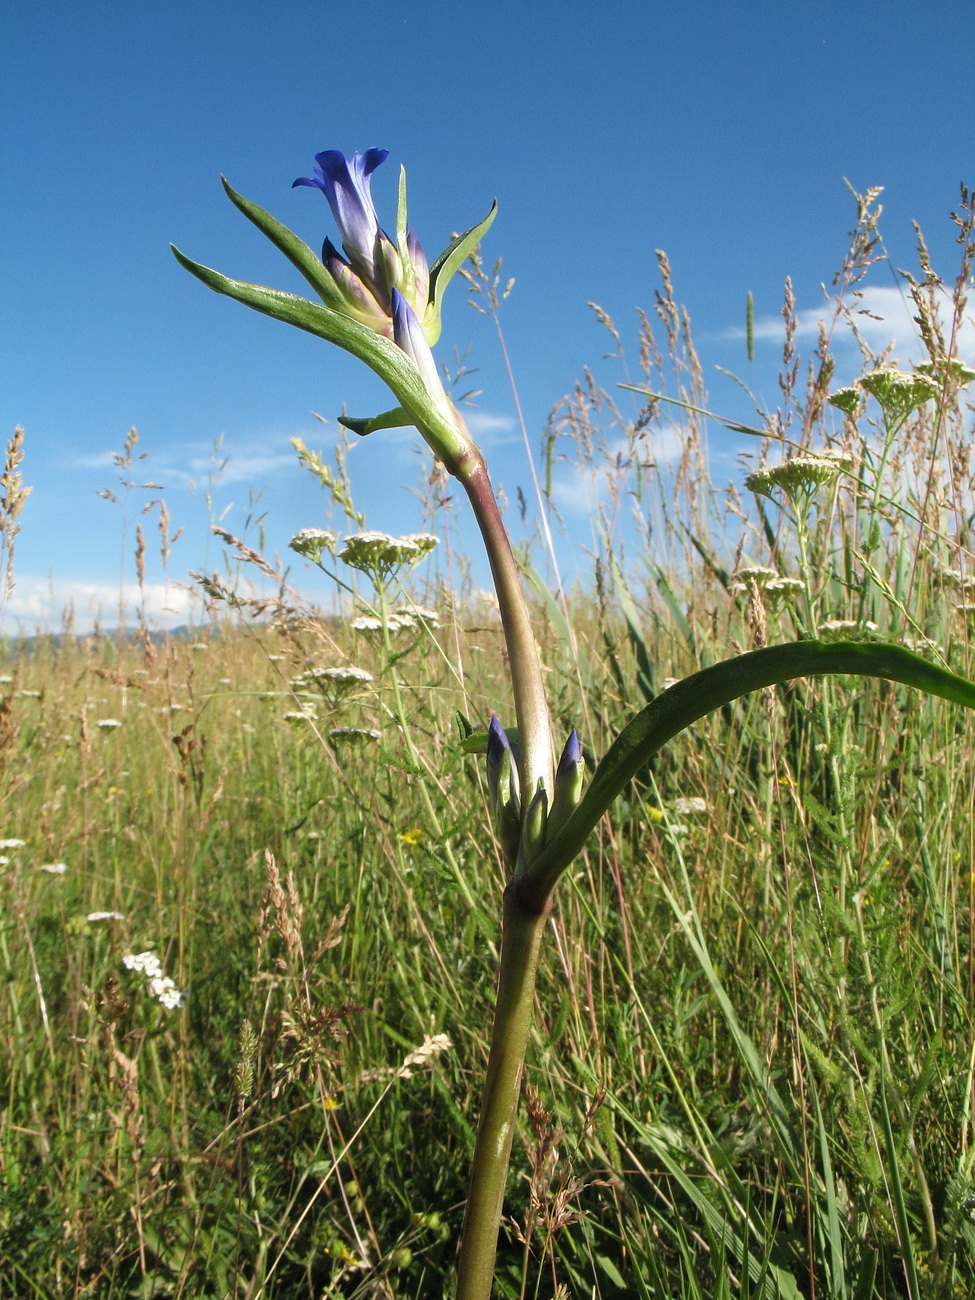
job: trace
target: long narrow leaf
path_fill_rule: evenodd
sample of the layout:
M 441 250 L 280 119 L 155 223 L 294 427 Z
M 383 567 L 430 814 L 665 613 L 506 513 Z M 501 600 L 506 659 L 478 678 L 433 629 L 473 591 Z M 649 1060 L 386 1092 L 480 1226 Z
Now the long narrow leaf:
M 225 178 L 221 178 L 225 192 L 237 208 L 290 260 L 329 307 L 341 311 L 344 305 L 342 294 L 319 258 L 297 235 L 260 206 L 236 192 Z
M 933 664 L 899 646 L 872 642 L 825 643 L 805 640 L 794 644 L 759 649 L 701 670 L 659 695 L 622 730 L 596 769 L 580 805 L 558 833 L 522 873 L 518 889 L 526 906 L 542 906 L 561 873 L 582 849 L 595 824 L 642 766 L 668 741 L 698 719 L 748 693 L 802 676 L 859 675 L 900 682 L 975 710 L 975 684 Z

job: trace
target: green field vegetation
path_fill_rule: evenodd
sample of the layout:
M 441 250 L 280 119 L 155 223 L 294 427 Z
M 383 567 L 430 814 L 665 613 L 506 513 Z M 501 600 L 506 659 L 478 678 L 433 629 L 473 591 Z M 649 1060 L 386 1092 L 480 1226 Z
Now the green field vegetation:
M 490 1028 L 504 869 L 491 829 L 483 761 L 461 747 L 456 716 L 509 715 L 503 642 L 488 602 L 441 582 L 415 593 L 438 617 L 391 618 L 409 603 L 406 571 L 381 593 L 367 587 L 342 616 L 305 610 L 289 597 L 261 614 L 215 613 L 191 639 L 73 638 L 7 646 L 0 684 L 0 979 L 0 1297 L 438 1297 L 450 1292 Z M 495 1290 L 503 1297 L 966 1297 L 975 1293 L 975 778 L 972 716 L 897 685 L 853 679 L 799 681 L 737 702 L 688 730 L 638 776 L 560 886 L 542 965 Z M 557 724 L 596 754 L 665 683 L 740 651 L 830 631 L 900 642 L 973 677 L 975 473 L 971 400 L 952 383 L 953 334 L 932 279 L 914 288 L 939 394 L 898 421 L 860 388 L 853 418 L 826 402 L 832 375 L 829 322 L 808 371 L 796 354 L 789 304 L 781 399 L 752 466 L 774 445 L 848 456 L 802 511 L 708 481 L 701 416 L 677 407 L 683 458 L 671 469 L 650 465 L 640 432 L 651 416 L 585 380 L 553 415 L 542 458 L 603 482 L 605 507 L 594 517 L 592 585 L 559 604 L 539 546 L 530 547 L 537 630 Z M 689 328 L 665 285 L 638 338 L 644 385 L 698 407 L 706 404 Z M 878 246 L 864 207 L 839 288 L 846 302 Z M 123 964 L 125 956 L 153 952 L 171 987 Z M 958 325 L 971 266 L 967 259 L 953 297 Z M 354 630 L 366 599 L 380 627 Z M 318 672 L 354 666 L 370 678 Z

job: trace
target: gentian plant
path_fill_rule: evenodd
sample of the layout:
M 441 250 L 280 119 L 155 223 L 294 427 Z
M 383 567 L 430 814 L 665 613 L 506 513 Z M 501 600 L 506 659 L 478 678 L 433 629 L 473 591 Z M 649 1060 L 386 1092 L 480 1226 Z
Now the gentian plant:
M 430 266 L 406 218 L 406 173 L 400 172 L 398 211 L 394 237 L 381 228 L 370 191 L 370 177 L 387 156 L 386 150 L 371 149 L 348 158 L 334 149 L 317 154 L 314 174 L 293 183 L 322 190 L 340 232 L 341 251 L 326 237 L 320 257 L 275 218 L 223 182 L 230 200 L 301 271 L 320 301 L 229 278 L 173 250 L 182 265 L 212 289 L 347 350 L 370 366 L 386 382 L 398 405 L 374 418 L 341 422 L 360 436 L 395 426 L 415 426 L 447 470 L 463 485 L 481 532 L 493 576 L 507 646 L 517 726 L 517 743 L 493 717 L 484 739 L 489 790 L 508 877 L 503 896 L 501 949 L 496 1008 L 459 1260 L 456 1293 L 459 1300 L 483 1300 L 491 1294 L 496 1248 L 533 1004 L 539 953 L 558 880 L 580 853 L 603 814 L 643 766 L 665 743 L 697 720 L 741 696 L 801 676 L 852 674 L 898 681 L 975 710 L 975 685 L 895 644 L 809 639 L 741 654 L 696 673 L 659 694 L 622 729 L 587 781 L 577 731 L 570 732 L 556 761 L 553 727 L 520 571 L 513 554 L 483 456 L 442 385 L 431 349 L 440 334 L 442 297 L 447 284 L 490 227 L 497 210 L 457 237 Z M 761 481 L 754 490 L 768 492 L 776 485 Z M 829 463 L 831 475 L 843 467 Z

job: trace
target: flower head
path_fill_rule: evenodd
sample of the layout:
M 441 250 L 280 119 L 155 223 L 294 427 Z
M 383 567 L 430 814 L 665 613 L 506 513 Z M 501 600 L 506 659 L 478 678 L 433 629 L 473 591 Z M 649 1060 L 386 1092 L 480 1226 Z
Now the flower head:
M 496 204 L 482 221 L 455 237 L 431 264 L 407 222 L 405 172 L 401 169 L 394 239 L 380 225 L 371 191 L 371 176 L 388 155 L 386 150 L 375 148 L 347 157 L 336 149 L 317 153 L 313 175 L 298 177 L 292 185 L 318 188 L 325 196 L 340 232 L 341 250 L 326 238 L 320 260 L 304 242 L 264 210 L 223 183 L 229 198 L 292 262 L 313 287 L 325 306 L 259 285 L 234 280 L 173 250 L 181 264 L 210 288 L 336 344 L 365 361 L 391 388 L 399 403 L 394 409 L 366 421 L 342 417 L 342 424 L 360 434 L 414 424 L 451 473 L 466 480 L 481 466 L 480 452 L 444 394 L 431 357 L 412 337 L 417 329 L 427 349 L 440 335 L 443 292 L 495 219 Z M 404 365 L 401 353 L 384 345 L 395 337 L 413 365 Z M 394 303 L 398 294 L 415 320 Z
M 513 760 L 511 745 L 504 729 L 495 715 L 492 715 L 488 730 L 486 755 L 488 781 L 492 802 L 496 805 L 502 792 L 500 778 L 506 755 L 511 767 L 510 779 L 511 783 L 510 790 L 513 797 L 518 798 L 518 774 L 517 767 Z
M 566 741 L 556 770 L 553 799 L 546 826 L 546 838 L 550 839 L 558 831 L 580 802 L 585 778 L 585 761 L 577 732 L 573 727 Z
M 835 390 L 828 398 L 829 403 L 852 418 L 858 410 L 861 398 L 858 389 L 851 385 Z
M 852 639 L 861 639 L 868 637 L 877 632 L 877 624 L 870 620 L 835 619 L 821 623 L 818 628 L 818 635 L 822 641 L 834 641 Z
M 370 188 L 371 175 L 388 155 L 388 150 L 373 148 L 362 154 L 356 152 L 349 159 L 339 150 L 328 150 L 317 154 L 314 176 L 295 179 L 292 185 L 318 187 L 325 195 L 341 235 L 343 257 L 327 237 L 322 247 L 322 262 L 345 301 L 348 314 L 386 336 L 392 336 L 392 294 L 398 290 L 406 294 L 416 312 L 425 319 L 427 315 L 430 276 L 427 259 L 414 233 L 406 226 L 396 245 L 380 226 Z M 400 217 L 405 227 L 405 209 Z
M 123 957 L 123 964 L 128 970 L 143 974 L 146 978 L 148 993 L 155 998 L 168 1010 L 177 1010 L 185 1005 L 187 994 L 179 989 L 171 978 L 162 974 L 162 966 L 158 956 L 150 951 L 146 951 L 136 954 L 128 954 Z M 119 914 L 99 914 L 99 918 L 103 916 L 115 916 Z
M 341 234 L 343 248 L 352 266 L 374 288 L 382 286 L 383 278 L 377 267 L 379 248 L 382 239 L 392 247 L 391 242 L 380 228 L 370 188 L 370 176 L 389 154 L 387 149 L 372 148 L 361 154 L 356 151 L 348 161 L 340 150 L 327 150 L 316 154 L 314 176 L 297 178 L 291 187 L 306 186 L 318 188 L 324 193 Z M 327 261 L 323 251 L 323 261 Z
M 380 730 L 350 726 L 332 728 L 327 734 L 329 740 L 333 743 L 359 744 L 365 741 L 374 742 L 379 742 L 382 737 Z
M 297 553 L 319 564 L 325 551 L 333 552 L 337 539 L 336 535 L 333 531 L 311 527 L 303 529 L 290 540 L 289 547 Z
M 510 742 L 497 717 L 492 715 L 487 738 L 487 774 L 490 794 L 503 854 L 509 865 L 514 865 L 517 858 L 522 830 L 521 822 L 522 816 L 519 775 L 516 758 Z
M 859 384 L 876 399 L 890 424 L 899 424 L 912 412 L 922 405 L 938 396 L 938 386 L 933 379 L 923 374 L 902 372 L 892 367 L 886 367 L 874 371 L 861 377 Z
M 414 565 L 426 557 L 437 543 L 438 539 L 431 534 L 412 534 L 397 538 L 378 531 L 369 531 L 348 536 L 336 557 L 350 566 L 368 574 L 383 583 L 400 568 Z
M 774 499 L 775 489 L 779 490 L 793 501 L 808 505 L 819 489 L 829 484 L 848 468 L 850 461 L 846 456 L 821 454 L 792 457 L 777 465 L 765 467 L 749 475 L 745 481 L 746 488 L 758 495 L 762 495 Z

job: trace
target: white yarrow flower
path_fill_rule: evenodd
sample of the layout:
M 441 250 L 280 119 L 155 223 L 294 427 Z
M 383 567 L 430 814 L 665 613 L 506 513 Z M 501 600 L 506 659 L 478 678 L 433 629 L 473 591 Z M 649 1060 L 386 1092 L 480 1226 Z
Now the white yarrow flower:
M 128 969 L 145 975 L 150 996 L 155 997 L 168 1010 L 177 1010 L 185 1005 L 187 994 L 178 988 L 173 980 L 162 973 L 162 967 L 158 957 L 152 952 L 147 951 L 137 954 L 128 954 L 123 957 L 123 963 Z
M 149 978 L 154 978 L 161 975 L 162 969 L 158 956 L 150 951 L 146 951 L 136 954 L 128 954 L 123 957 L 123 964 L 127 969 L 145 974 Z
M 674 812 L 682 816 L 705 813 L 708 811 L 709 805 L 704 798 L 697 796 L 680 797 L 675 800 L 673 807 Z

